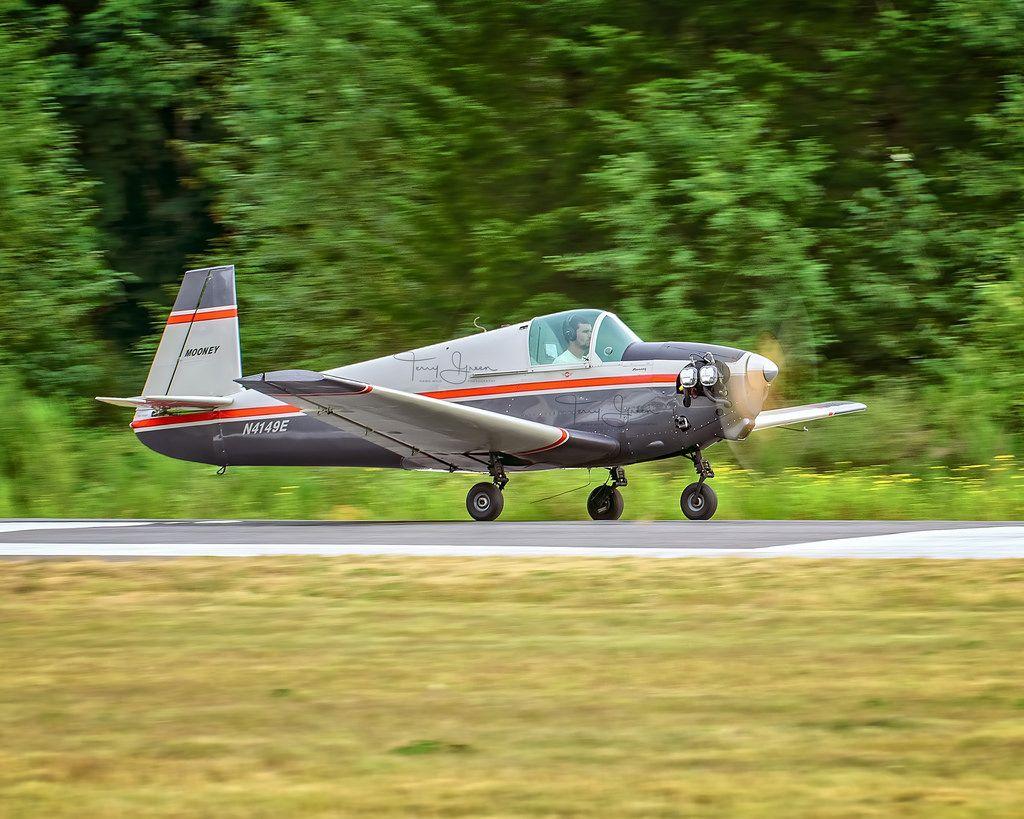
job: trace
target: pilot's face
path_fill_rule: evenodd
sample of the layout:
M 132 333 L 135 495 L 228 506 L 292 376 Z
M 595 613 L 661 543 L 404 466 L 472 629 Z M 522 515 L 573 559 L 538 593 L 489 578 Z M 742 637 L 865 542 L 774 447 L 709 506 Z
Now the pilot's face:
M 583 323 L 578 326 L 576 335 L 577 343 L 583 348 L 588 349 L 590 345 L 592 330 L 592 325 L 588 323 Z

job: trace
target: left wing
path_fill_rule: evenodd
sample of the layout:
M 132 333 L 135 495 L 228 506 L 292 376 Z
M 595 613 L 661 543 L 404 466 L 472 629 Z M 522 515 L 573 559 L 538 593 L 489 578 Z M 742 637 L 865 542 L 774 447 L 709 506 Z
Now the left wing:
M 618 441 L 600 435 L 565 429 L 542 423 L 403 391 L 310 371 L 286 370 L 237 379 L 239 384 L 296 406 L 320 420 L 346 432 L 364 437 L 385 448 L 412 459 L 415 465 L 444 466 L 450 469 L 477 468 L 487 464 L 489 453 L 501 453 L 512 456 L 523 464 L 548 463 L 559 465 L 576 465 L 602 459 L 619 451 Z
M 867 409 L 866 405 L 858 402 L 834 401 L 764 411 L 758 414 L 755 420 L 753 431 L 811 421 L 863 411 Z

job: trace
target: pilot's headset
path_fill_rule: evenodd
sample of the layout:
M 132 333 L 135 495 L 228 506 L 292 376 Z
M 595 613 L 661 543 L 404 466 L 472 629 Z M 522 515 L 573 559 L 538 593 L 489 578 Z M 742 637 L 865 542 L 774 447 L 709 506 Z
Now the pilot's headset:
M 572 314 L 565 319 L 563 323 L 563 336 L 566 343 L 578 340 L 578 327 L 586 321 L 576 314 Z

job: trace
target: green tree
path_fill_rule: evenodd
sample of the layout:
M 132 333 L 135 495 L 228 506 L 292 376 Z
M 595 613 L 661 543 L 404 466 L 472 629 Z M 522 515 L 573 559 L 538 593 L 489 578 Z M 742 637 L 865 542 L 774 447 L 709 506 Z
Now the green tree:
M 605 245 L 589 252 L 563 256 L 562 266 L 620 295 L 624 311 L 640 331 L 654 338 L 720 338 L 753 345 L 759 330 L 772 329 L 803 312 L 799 297 L 819 313 L 830 294 L 824 266 L 814 255 L 815 232 L 805 225 L 823 195 L 814 177 L 824 167 L 824 149 L 814 140 L 784 142 L 772 137 L 768 104 L 746 97 L 732 84 L 710 71 L 685 80 L 660 80 L 637 87 L 630 94 L 633 105 L 623 113 L 599 113 L 596 119 L 610 149 L 589 179 L 596 207 L 582 214 L 605 238 Z
M 54 98 L 63 68 L 47 54 L 50 30 L 33 34 L 19 27 L 18 20 L 0 16 L 0 99 L 4 100 L 0 123 L 0 363 L 18 371 L 29 386 L 43 393 L 59 391 L 80 394 L 110 383 L 109 348 L 98 340 L 95 329 L 120 294 L 120 278 L 109 269 L 101 252 L 101 238 L 93 223 L 97 213 L 92 197 L 93 187 L 77 165 L 72 138 Z
M 210 210 L 214 192 L 200 183 L 183 147 L 194 141 L 216 138 L 216 123 L 210 111 L 217 109 L 223 74 L 233 55 L 235 30 L 250 16 L 258 13 L 253 5 L 229 0 L 199 3 L 188 0 L 106 0 L 88 4 L 69 0 L 43 7 L 56 19 L 51 50 L 67 69 L 55 76 L 52 92 L 61 104 L 61 120 L 75 135 L 77 161 L 96 184 L 92 188 L 104 257 L 112 268 L 130 272 L 123 296 L 104 317 L 103 335 L 123 349 L 133 349 L 140 340 L 160 330 L 168 296 L 193 258 L 203 258 L 219 230 Z M 151 352 L 151 342 L 140 351 L 144 358 Z

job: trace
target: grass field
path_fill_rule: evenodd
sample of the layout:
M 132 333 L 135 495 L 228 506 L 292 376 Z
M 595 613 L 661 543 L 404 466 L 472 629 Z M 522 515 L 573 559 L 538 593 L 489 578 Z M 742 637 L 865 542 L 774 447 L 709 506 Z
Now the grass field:
M 0 814 L 7 816 L 622 816 L 1017 816 L 1024 801 L 1024 568 L 1013 562 L 903 562 L 296 559 L 136 562 L 9 562 L 0 564 Z

